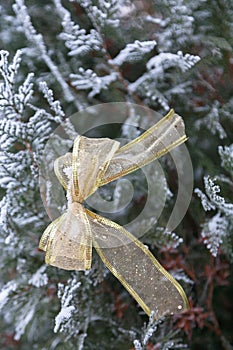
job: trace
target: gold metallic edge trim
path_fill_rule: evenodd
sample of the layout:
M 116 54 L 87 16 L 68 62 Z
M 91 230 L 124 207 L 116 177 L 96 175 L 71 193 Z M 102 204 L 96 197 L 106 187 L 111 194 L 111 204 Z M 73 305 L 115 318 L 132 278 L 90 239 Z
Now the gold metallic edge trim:
M 66 215 L 67 214 L 66 212 L 63 214 L 50 224 L 52 225 L 51 230 L 49 236 L 49 240 L 46 248 L 45 261 L 47 264 L 51 264 L 53 263 L 52 259 L 50 259 L 49 255 L 50 251 L 50 247 L 52 243 L 53 239 L 59 225 L 62 220 Z
M 46 251 L 48 244 L 48 242 L 51 232 L 56 225 L 58 225 L 61 219 L 64 214 L 63 214 L 56 219 L 50 223 L 43 233 L 40 239 L 39 244 L 39 249 Z M 47 240 L 45 245 L 44 242 L 47 237 Z
M 78 163 L 79 153 L 80 147 L 79 147 L 81 139 L 81 137 L 82 136 L 78 135 L 75 140 L 74 142 L 72 156 L 72 173 L 74 189 L 74 193 L 77 197 L 79 194 L 78 177 Z
M 85 269 L 89 270 L 90 268 L 91 270 L 92 258 L 92 245 L 93 241 L 92 232 L 90 226 L 89 221 L 87 217 L 86 209 L 84 208 L 82 209 L 85 209 L 81 211 L 81 214 L 84 220 L 86 229 L 87 236 L 86 237 L 86 254 L 87 260 L 86 258 L 84 263 L 85 265 Z

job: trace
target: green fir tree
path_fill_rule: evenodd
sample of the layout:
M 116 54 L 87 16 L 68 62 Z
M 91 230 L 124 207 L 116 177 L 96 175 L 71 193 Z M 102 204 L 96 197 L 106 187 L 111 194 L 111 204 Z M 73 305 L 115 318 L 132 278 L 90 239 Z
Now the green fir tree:
M 46 1 L 26 0 L 5 0 L 0 3 L 0 255 L 0 348 L 6 350 L 100 350 L 118 350 L 219 349 L 232 350 L 232 318 L 233 206 L 232 202 L 233 182 L 233 118 L 233 54 L 233 2 L 225 0 L 158 0 L 50 0 Z M 160 161 L 168 182 L 162 182 L 156 171 L 151 174 L 155 199 L 162 187 L 168 198 L 160 218 L 141 239 L 170 273 L 182 284 L 190 301 L 190 310 L 186 313 L 154 321 L 153 314 L 148 318 L 134 300 L 94 253 L 92 269 L 86 272 L 68 271 L 45 265 L 43 252 L 38 249 L 39 239 L 50 221 L 43 204 L 40 191 L 39 174 L 46 143 L 56 128 L 65 124 L 69 134 L 74 132 L 68 117 L 92 106 L 111 102 L 126 102 L 149 108 L 164 115 L 172 108 L 184 118 L 188 138 L 187 145 L 191 158 L 194 174 L 194 189 L 191 203 L 183 220 L 173 233 L 166 231 L 167 220 L 174 206 L 178 189 L 177 173 L 170 156 L 165 156 Z M 139 135 L 141 129 L 148 129 L 152 121 L 137 115 L 132 109 L 126 122 L 119 128 L 110 123 L 106 128 L 93 130 L 91 137 L 104 137 L 133 139 Z M 109 218 L 124 225 L 142 210 L 146 200 L 147 185 L 142 172 L 138 171 L 127 177 L 135 189 L 131 204 L 123 211 Z M 125 182 L 110 184 L 101 189 L 100 194 L 106 200 L 119 200 L 124 194 Z M 148 222 L 143 220 L 135 230 L 144 230 Z M 151 213 L 150 222 L 156 221 Z

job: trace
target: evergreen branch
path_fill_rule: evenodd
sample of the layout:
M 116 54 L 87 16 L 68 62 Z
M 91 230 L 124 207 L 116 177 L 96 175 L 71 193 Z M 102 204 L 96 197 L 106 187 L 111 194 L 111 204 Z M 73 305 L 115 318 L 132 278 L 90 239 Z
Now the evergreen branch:
M 29 16 L 27 8 L 24 3 L 24 0 L 16 0 L 16 2 L 13 6 L 16 15 L 24 30 L 25 35 L 29 42 L 35 45 L 42 58 L 52 73 L 54 77 L 60 85 L 64 94 L 64 98 L 69 102 L 72 101 L 79 110 L 82 110 L 82 106 L 77 99 L 73 95 L 68 84 L 67 84 L 55 63 L 54 63 L 48 54 L 42 35 L 37 33 L 35 29 L 32 24 L 30 16 Z

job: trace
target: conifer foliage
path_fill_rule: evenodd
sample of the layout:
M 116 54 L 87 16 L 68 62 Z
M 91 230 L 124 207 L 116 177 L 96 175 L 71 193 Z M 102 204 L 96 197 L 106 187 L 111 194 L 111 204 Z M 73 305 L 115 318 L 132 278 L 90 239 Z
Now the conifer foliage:
M 233 173 L 233 97 L 233 23 L 233 5 L 232 1 L 162 0 L 53 0 L 45 1 L 12 0 L 0 2 L 0 247 L 0 348 L 5 350 L 24 349 L 52 350 L 131 349 L 139 350 L 196 349 L 232 349 L 232 297 L 233 227 L 232 179 Z M 67 117 L 88 107 L 107 102 L 129 102 L 150 108 L 164 115 L 170 108 L 174 108 L 184 119 L 189 139 L 187 143 L 194 170 L 194 193 L 187 214 L 174 233 L 165 230 L 168 216 L 175 202 L 177 190 L 176 170 L 169 156 L 162 158 L 161 163 L 167 178 L 167 183 L 162 182 L 155 170 L 151 177 L 156 195 L 162 186 L 167 195 L 166 207 L 158 221 L 152 216 L 136 228 L 144 230 L 149 221 L 154 224 L 142 238 L 165 268 L 182 284 L 190 300 L 190 310 L 183 314 L 154 321 L 153 313 L 149 320 L 125 290 L 108 271 L 94 253 L 92 269 L 86 272 L 64 271 L 44 264 L 44 254 L 37 249 L 42 232 L 50 222 L 42 202 L 39 186 L 39 171 L 46 142 L 57 127 L 65 122 L 68 132 L 74 132 Z M 123 224 L 143 208 L 147 186 L 141 172 L 127 176 L 135 188 L 131 205 L 114 218 Z M 140 132 L 140 128 L 148 129 L 150 121 L 131 110 L 127 121 L 119 131 L 110 126 L 104 136 L 134 139 Z M 100 192 L 105 200 L 121 200 L 126 185 L 123 180 L 119 185 L 107 185 Z M 128 122 L 136 128 L 129 127 Z

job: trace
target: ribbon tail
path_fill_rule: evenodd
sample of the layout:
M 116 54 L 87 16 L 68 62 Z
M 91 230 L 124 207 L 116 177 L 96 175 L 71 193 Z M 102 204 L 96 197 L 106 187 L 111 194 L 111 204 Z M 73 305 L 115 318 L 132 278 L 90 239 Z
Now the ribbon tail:
M 132 172 L 142 167 L 167 153 L 187 140 L 183 119 L 172 110 L 166 115 L 166 116 L 153 126 L 138 137 L 119 149 L 114 155 L 110 162 L 105 174 L 99 182 L 99 186 L 101 186 L 115 180 Z
M 185 293 L 180 285 L 159 263 L 146 246 L 136 239 L 133 235 L 117 224 L 105 218 L 86 210 L 89 217 L 89 221 L 93 236 L 93 244 L 100 257 L 106 266 L 115 276 L 135 299 L 148 316 L 154 310 L 156 319 L 168 314 L 179 313 L 189 308 L 189 304 Z

